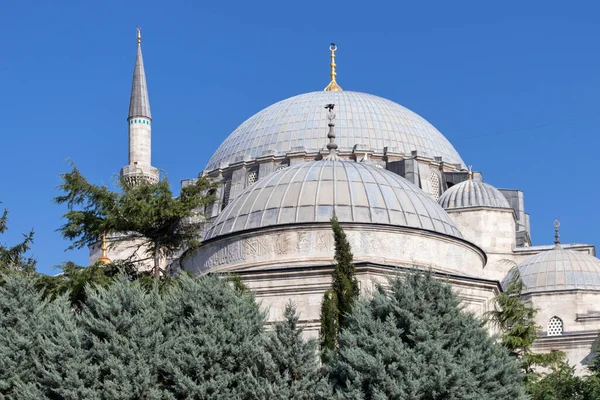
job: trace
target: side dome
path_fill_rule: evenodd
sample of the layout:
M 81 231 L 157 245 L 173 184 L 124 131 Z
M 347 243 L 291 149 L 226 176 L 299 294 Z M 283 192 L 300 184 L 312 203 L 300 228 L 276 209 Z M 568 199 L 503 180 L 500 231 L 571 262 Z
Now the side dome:
M 251 117 L 239 126 L 218 148 L 207 164 L 207 170 L 218 168 L 221 164 L 256 158 L 265 155 L 283 156 L 298 147 L 303 147 L 308 151 L 317 151 L 323 148 L 323 122 L 326 118 L 325 104 L 336 104 L 336 129 L 340 151 L 351 151 L 357 143 L 380 152 L 387 146 L 393 151 L 410 155 L 412 151 L 417 151 L 419 155 L 430 157 L 442 157 L 443 161 L 464 167 L 464 162 L 452 145 L 436 128 L 420 116 L 395 102 L 365 93 L 346 91 L 321 91 L 303 94 L 283 100 L 264 109 Z
M 523 294 L 545 292 L 571 290 L 600 290 L 600 259 L 585 253 L 565 249 L 557 244 L 552 250 L 540 253 L 530 257 L 517 266 L 521 279 L 525 287 Z M 501 283 L 505 289 L 515 272 L 514 268 Z
M 462 238 L 461 234 L 445 211 L 428 195 L 402 177 L 391 172 L 368 164 L 351 161 L 324 161 L 304 162 L 273 173 L 248 188 L 223 210 L 216 219 L 206 235 L 206 240 L 222 235 L 269 226 L 312 222 L 328 222 L 334 211 L 341 222 L 348 222 L 382 224 L 422 229 Z
M 451 187 L 443 193 L 437 202 L 445 209 L 450 209 L 472 207 L 481 207 L 510 208 L 509 202 L 498 189 L 477 179 L 469 179 Z

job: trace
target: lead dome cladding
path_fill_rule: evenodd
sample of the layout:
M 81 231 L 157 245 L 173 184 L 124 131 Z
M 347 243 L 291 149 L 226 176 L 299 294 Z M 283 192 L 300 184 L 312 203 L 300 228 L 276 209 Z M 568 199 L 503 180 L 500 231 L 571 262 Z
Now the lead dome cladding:
M 424 229 L 458 237 L 463 237 L 447 214 L 432 198 L 400 176 L 389 171 L 353 161 L 315 161 L 301 163 L 273 173 L 248 188 L 222 211 L 207 234 L 206 239 L 239 231 L 283 224 L 318 222 L 328 222 L 334 211 L 341 222 L 371 223 L 393 225 Z
M 438 156 L 448 163 L 464 165 L 463 161 L 450 142 L 433 126 L 419 115 L 396 103 L 370 94 L 347 91 L 337 92 L 312 92 L 285 99 L 262 110 L 241 124 L 220 146 L 208 162 L 207 170 L 212 170 L 224 163 L 231 163 L 242 160 L 245 156 L 254 159 L 263 155 L 271 154 L 283 156 L 294 148 L 303 146 L 308 151 L 317 151 L 323 148 L 323 122 L 326 118 L 325 104 L 335 104 L 335 126 L 338 146 L 340 151 L 350 151 L 358 143 L 381 153 L 386 146 L 392 151 L 408 154 L 415 150 L 421 155 L 432 158 Z
M 453 186 L 443 193 L 438 202 L 444 209 L 450 209 L 472 207 L 510 208 L 509 202 L 498 189 L 477 179 L 469 179 Z
M 600 290 L 600 260 L 586 253 L 565 249 L 558 244 L 552 250 L 539 253 L 526 259 L 517 266 L 521 279 L 526 288 L 523 290 L 523 294 L 530 293 L 569 290 Z M 515 273 L 514 268 L 503 281 L 502 285 L 505 289 Z

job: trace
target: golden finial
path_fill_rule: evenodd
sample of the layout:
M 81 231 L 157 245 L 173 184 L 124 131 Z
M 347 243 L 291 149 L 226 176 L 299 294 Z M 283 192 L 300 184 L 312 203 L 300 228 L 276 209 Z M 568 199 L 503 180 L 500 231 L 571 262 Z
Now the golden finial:
M 139 46 L 141 43 L 141 29 L 140 27 L 136 27 L 137 31 L 137 42 Z
M 468 168 L 468 178 L 469 180 L 473 179 L 472 165 L 469 165 Z
M 325 91 L 342 91 L 342 88 L 337 84 L 336 79 L 336 72 L 335 53 L 337 50 L 337 46 L 333 43 L 332 42 L 329 48 L 331 52 L 331 62 L 330 66 L 331 68 L 331 72 L 330 74 L 331 80 L 330 82 L 324 90 Z
M 108 258 L 107 253 L 106 233 L 104 232 L 102 236 L 102 254 L 98 261 L 102 263 L 103 264 L 109 264 L 113 262 Z

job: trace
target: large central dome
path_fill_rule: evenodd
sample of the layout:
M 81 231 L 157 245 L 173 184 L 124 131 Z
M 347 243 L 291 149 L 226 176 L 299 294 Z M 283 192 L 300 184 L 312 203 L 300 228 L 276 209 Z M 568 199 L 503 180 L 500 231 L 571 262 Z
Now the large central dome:
M 244 156 L 254 159 L 263 155 L 272 154 L 282 156 L 296 148 L 303 146 L 307 151 L 317 151 L 323 148 L 325 144 L 326 120 L 326 104 L 332 103 L 336 105 L 335 129 L 337 134 L 337 142 L 341 151 L 352 150 L 357 143 L 381 153 L 386 146 L 391 151 L 409 155 L 416 150 L 419 155 L 430 157 L 442 157 L 443 161 L 464 166 L 464 162 L 452 145 L 437 129 L 419 115 L 396 103 L 370 94 L 347 91 L 326 92 L 322 91 L 308 93 L 289 98 L 272 105 L 254 115 L 237 128 L 221 145 L 208 162 L 207 169 L 212 171 L 222 163 L 231 163 L 243 160 Z

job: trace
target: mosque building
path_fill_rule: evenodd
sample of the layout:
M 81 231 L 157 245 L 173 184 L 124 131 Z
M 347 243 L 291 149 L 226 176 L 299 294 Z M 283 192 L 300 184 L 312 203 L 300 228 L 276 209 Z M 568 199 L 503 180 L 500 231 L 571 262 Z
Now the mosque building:
M 494 297 L 501 292 L 517 269 L 525 286 L 523 296 L 539 310 L 535 321 L 542 329 L 533 351 L 564 350 L 568 360 L 581 374 L 592 357 L 600 328 L 600 264 L 593 245 L 560 243 L 557 224 L 555 244 L 532 246 L 528 217 L 522 190 L 496 188 L 483 180 L 482 172 L 472 172 L 446 137 L 421 116 L 394 102 L 371 94 L 343 90 L 337 82 L 335 57 L 337 46 L 330 45 L 330 81 L 324 90 L 297 95 L 276 103 L 250 117 L 224 139 L 203 170 L 204 175 L 221 180 L 216 202 L 204 210 L 209 222 L 200 247 L 169 261 L 170 268 L 186 270 L 198 275 L 209 273 L 237 273 L 269 311 L 269 322 L 281 318 L 287 300 L 296 302 L 307 336 L 318 336 L 321 302 L 325 291 L 330 288 L 334 249 L 330 219 L 335 212 L 351 244 L 361 291 L 366 294 L 375 284 L 404 269 L 416 268 L 430 270 L 453 286 L 466 308 L 479 316 L 492 309 Z M 128 182 L 159 181 L 158 169 L 151 165 L 151 114 L 141 49 L 140 31 L 128 117 L 129 137 L 129 162 L 120 172 Z M 132 255 L 130 250 L 117 246 L 107 252 L 112 260 Z M 107 256 L 106 246 L 90 248 L 91 262 Z M 189 185 L 194 180 L 184 180 L 181 185 Z

